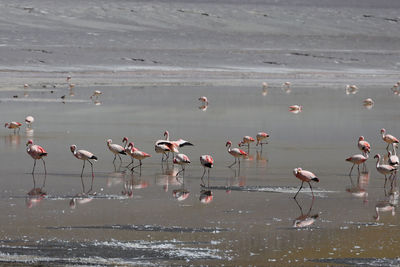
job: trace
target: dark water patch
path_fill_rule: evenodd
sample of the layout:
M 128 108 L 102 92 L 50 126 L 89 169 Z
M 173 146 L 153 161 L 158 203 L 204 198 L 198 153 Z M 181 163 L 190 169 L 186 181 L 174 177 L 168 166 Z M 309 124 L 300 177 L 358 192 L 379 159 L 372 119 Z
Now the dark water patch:
M 77 226 L 58 226 L 46 227 L 46 229 L 62 230 L 81 229 L 91 229 L 114 230 L 123 230 L 140 231 L 161 232 L 184 233 L 194 233 L 198 232 L 207 233 L 217 233 L 222 232 L 229 231 L 229 229 L 223 228 L 195 228 L 175 226 L 170 227 L 154 225 L 125 225 L 115 224 L 113 225 L 101 225 L 95 226 L 97 225 Z
M 399 266 L 400 262 L 400 258 L 391 259 L 389 258 L 331 258 L 327 259 L 318 259 L 310 260 L 311 262 L 326 263 L 341 265 L 348 266 L 346 265 L 352 266 L 356 265 L 361 266 Z

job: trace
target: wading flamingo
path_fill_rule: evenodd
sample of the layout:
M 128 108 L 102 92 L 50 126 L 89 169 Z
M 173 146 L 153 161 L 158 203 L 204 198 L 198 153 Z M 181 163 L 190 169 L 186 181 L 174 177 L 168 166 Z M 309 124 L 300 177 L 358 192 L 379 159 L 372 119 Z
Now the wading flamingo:
M 34 121 L 34 117 L 32 116 L 27 116 L 25 119 L 25 123 L 27 124 L 28 128 L 31 128 L 32 124 Z
M 213 167 L 214 161 L 212 157 L 213 156 L 207 155 L 202 155 L 200 158 L 200 162 L 204 169 L 203 175 L 202 175 L 201 179 L 202 183 L 201 186 L 205 186 L 205 184 L 203 178 L 205 174 L 206 170 L 207 167 L 208 169 L 208 188 L 209 186 L 209 177 L 210 169 Z
M 237 163 L 237 160 L 239 163 L 239 169 L 240 167 L 240 158 L 244 158 L 248 156 L 248 154 L 244 151 L 238 148 L 231 148 L 232 144 L 232 142 L 231 141 L 227 141 L 226 145 L 228 153 L 232 155 L 235 159 L 235 162 L 233 163 L 229 166 L 227 167 L 231 167 Z
M 139 150 L 138 148 L 134 147 L 134 143 L 132 142 L 130 142 L 128 146 L 128 151 L 130 151 L 128 154 L 133 158 L 139 160 L 139 164 L 135 166 L 134 165 L 131 169 L 132 172 L 135 169 L 133 168 L 140 167 L 141 170 L 142 162 L 142 160 L 146 158 L 151 157 L 151 155 L 145 152 Z
M 188 156 L 184 155 L 186 154 L 178 153 L 180 154 L 175 155 L 173 161 L 174 165 L 175 164 L 181 165 L 182 169 L 176 175 L 177 178 L 178 174 L 182 172 L 184 177 L 185 167 L 185 165 L 190 164 L 188 163 L 192 163 L 191 162 Z
M 358 173 L 359 171 L 359 165 L 365 162 L 368 158 L 368 154 L 364 156 L 365 155 L 360 154 L 356 154 L 346 159 L 346 161 L 353 163 L 353 164 L 350 171 L 349 175 L 350 177 L 354 166 L 357 165 L 358 165 Z
M 384 188 L 386 185 L 387 179 L 387 175 L 391 175 L 389 176 L 389 180 L 395 173 L 397 169 L 393 166 L 386 164 L 380 164 L 380 160 L 381 158 L 380 154 L 377 154 L 373 157 L 377 159 L 376 166 L 377 171 L 385 176 L 385 181 Z
M 310 182 L 312 181 L 315 182 L 319 182 L 319 180 L 314 173 L 311 172 L 306 170 L 302 170 L 302 168 L 296 168 L 293 170 L 293 174 L 294 174 L 296 178 L 300 179 L 302 182 L 300 187 L 296 194 L 295 193 L 294 199 L 296 199 L 298 193 L 299 193 L 303 186 L 304 182 L 307 182 L 309 185 L 312 193 L 313 199 L 314 197 L 313 190 Z
M 247 144 L 248 148 L 248 154 L 250 150 L 250 143 L 252 143 L 256 140 L 250 136 L 244 136 L 242 141 L 239 143 L 239 147 L 241 147 L 241 145 Z
M 117 154 L 122 164 L 122 159 L 120 155 L 121 154 L 126 155 L 125 148 L 120 145 L 116 144 L 112 144 L 112 140 L 110 139 L 108 139 L 107 142 L 107 146 L 110 151 L 114 154 L 114 158 L 113 163 L 115 162 L 117 156 Z
M 36 164 L 36 160 L 41 159 L 42 159 L 44 167 L 45 174 L 47 174 L 46 166 L 43 157 L 48 155 L 48 154 L 45 150 L 45 149 L 38 145 L 33 144 L 33 142 L 30 138 L 27 143 L 26 145 L 27 147 L 27 152 L 34 160 L 34 164 L 32 172 L 33 175 L 35 168 Z
M 90 95 L 90 99 L 93 99 L 95 96 L 96 101 L 101 94 L 102 96 L 102 92 L 98 90 L 95 90 L 91 96 Z
M 358 140 L 358 147 L 363 153 L 363 155 L 367 155 L 365 154 L 370 153 L 370 149 L 371 149 L 370 145 L 366 140 L 365 142 L 365 138 L 362 136 L 360 136 Z
M 393 145 L 393 150 L 391 151 L 389 151 L 388 156 L 388 161 L 389 165 L 396 167 L 400 166 L 399 165 L 399 158 L 398 158 L 396 150 L 398 145 L 396 144 Z
M 5 127 L 9 129 L 14 129 L 14 133 L 16 133 L 17 128 L 19 133 L 20 127 L 21 125 L 22 127 L 22 123 L 17 122 L 13 121 L 11 122 L 9 122 L 5 123 Z
M 263 143 L 262 140 L 263 140 L 269 137 L 269 134 L 268 134 L 264 132 L 260 132 L 258 133 L 257 133 L 256 137 L 257 141 L 256 146 L 260 145 L 259 144 L 261 145 L 261 149 L 262 149 L 262 145 L 264 144 L 268 144 L 268 142 Z
M 391 145 L 392 143 L 392 147 L 394 143 L 399 143 L 399 141 L 396 137 L 392 136 L 394 135 L 386 134 L 386 130 L 383 128 L 381 129 L 382 139 L 388 144 L 386 148 L 387 152 L 388 151 L 390 143 Z
M 207 97 L 203 96 L 197 99 L 202 102 L 202 105 L 207 106 L 208 105 L 208 101 Z
M 77 146 L 73 144 L 73 145 L 70 146 L 70 149 L 74 156 L 78 159 L 83 160 L 83 165 L 81 173 L 81 177 L 83 176 L 83 172 L 85 167 L 85 162 L 88 161 L 91 165 L 92 177 L 92 181 L 94 177 L 93 164 L 90 160 L 91 159 L 93 159 L 95 161 L 99 160 L 98 159 L 94 154 L 86 150 L 77 150 Z

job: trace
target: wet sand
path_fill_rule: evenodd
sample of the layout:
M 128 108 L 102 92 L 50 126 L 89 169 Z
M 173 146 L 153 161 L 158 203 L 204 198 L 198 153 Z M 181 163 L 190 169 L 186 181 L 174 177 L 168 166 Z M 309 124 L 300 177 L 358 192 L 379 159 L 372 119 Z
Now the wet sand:
M 29 114 L 36 118 L 31 132 L 22 127 L 19 134 L 5 128 L 0 131 L 1 182 L 0 229 L 0 262 L 4 265 L 137 265 L 284 266 L 291 265 L 306 266 L 367 264 L 375 266 L 398 266 L 399 215 L 394 211 L 398 205 L 398 186 L 384 188 L 384 177 L 376 171 L 373 156 L 377 153 L 384 154 L 386 146 L 379 134 L 381 128 L 398 137 L 400 132 L 398 121 L 398 98 L 389 89 L 399 78 L 396 16 L 397 2 L 372 3 L 359 8 L 350 1 L 334 7 L 324 3 L 315 7 L 298 2 L 296 8 L 286 1 L 268 5 L 256 2 L 243 4 L 227 1 L 219 5 L 206 2 L 202 4 L 160 1 L 148 3 L 98 2 L 99 8 L 84 6 L 79 9 L 63 3 L 56 7 L 45 1 L 34 1 L 28 7 L 6 2 L 0 12 L 10 15 L 2 21 L 3 40 L 0 79 L 0 112 L 3 121 L 22 121 Z M 184 138 L 195 146 L 179 149 L 193 161 L 186 169 L 184 178 L 175 176 L 179 168 L 161 162 L 161 156 L 154 152 L 154 143 L 167 129 L 173 139 Z M 132 172 L 125 167 L 131 160 L 124 156 L 122 166 L 113 163 L 113 155 L 105 146 L 108 138 L 120 144 L 124 135 L 153 157 L 144 160 L 141 171 Z M 261 149 L 251 145 L 249 158 L 242 161 L 241 167 L 227 168 L 234 160 L 226 151 L 225 142 L 231 139 L 235 147 L 245 135 L 255 136 L 260 130 L 270 133 L 269 143 Z M 351 165 L 344 159 L 358 153 L 357 140 L 361 134 L 372 144 L 372 150 L 366 171 L 348 176 Z M 95 176 L 92 193 L 86 194 L 91 185 L 90 170 L 87 165 L 82 181 L 80 175 L 82 165 L 69 150 L 71 143 L 92 152 L 100 159 L 94 163 Z M 315 200 L 307 187 L 293 199 L 301 183 L 291 173 L 296 166 L 312 171 L 321 179 L 314 187 Z M 31 138 L 47 150 L 46 164 L 48 173 L 44 175 L 42 163 L 38 160 L 35 175 L 31 174 L 33 161 L 25 151 L 26 141 Z M 210 187 L 200 187 L 203 170 L 198 158 L 205 153 L 214 156 L 215 166 L 211 171 Z M 213 200 L 206 204 L 199 200 L 204 189 L 212 190 Z M 356 84 L 361 89 L 354 95 L 345 93 L 345 84 Z M 294 221 L 303 215 L 308 218 L 309 226 L 293 227 Z M 200 110 L 198 97 L 206 95 L 210 103 L 206 110 Z M 288 107 L 295 104 L 303 105 L 303 112 L 296 114 L 289 113 Z M 96 102 L 88 98 L 95 89 L 104 92 Z M 368 110 L 362 101 L 367 98 L 373 98 L 376 104 Z M 190 194 L 181 202 L 173 195 L 184 190 Z M 281 84 L 287 81 L 292 83 L 291 93 L 283 91 Z M 381 211 L 376 220 L 376 207 L 386 206 L 388 211 Z M 262 82 L 269 82 L 268 93 L 263 95 Z M 68 74 L 75 86 L 71 91 L 66 80 Z M 295 27 L 301 19 L 310 26 Z M 15 35 L 5 21 L 14 26 Z M 260 23 L 262 19 L 271 20 L 266 24 Z

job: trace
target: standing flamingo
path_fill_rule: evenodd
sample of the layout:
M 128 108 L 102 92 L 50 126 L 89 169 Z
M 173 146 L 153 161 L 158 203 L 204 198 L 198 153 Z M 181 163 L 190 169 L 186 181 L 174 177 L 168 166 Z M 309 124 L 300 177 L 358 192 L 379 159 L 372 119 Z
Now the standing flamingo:
M 158 153 L 163 153 L 161 162 L 167 161 L 169 157 L 169 151 L 170 153 L 173 149 L 174 151 L 172 152 L 179 152 L 176 147 L 173 146 L 169 141 L 169 135 L 168 131 L 165 131 L 164 134 L 165 140 L 157 140 L 155 143 L 155 152 Z M 165 160 L 164 158 L 165 155 Z
M 141 170 L 142 162 L 142 160 L 146 158 L 151 157 L 151 155 L 142 151 L 141 152 L 138 148 L 134 147 L 134 143 L 132 142 L 130 142 L 128 146 L 128 151 L 130 151 L 128 154 L 133 158 L 139 160 L 139 164 L 131 168 L 131 170 L 132 172 L 134 168 L 139 167 L 140 167 Z
M 26 145 L 27 147 L 27 152 L 34 160 L 34 164 L 32 172 L 33 175 L 35 168 L 36 164 L 36 160 L 41 159 L 42 159 L 44 167 L 45 173 L 46 175 L 47 173 L 46 166 L 43 157 L 48 155 L 48 154 L 45 150 L 45 149 L 38 145 L 33 144 L 33 140 L 29 139 Z
M 358 140 L 358 148 L 362 151 L 365 156 L 367 154 L 365 153 L 370 153 L 370 149 L 371 149 L 370 145 L 366 140 L 365 142 L 365 138 L 362 136 L 360 136 Z
M 392 136 L 394 135 L 386 134 L 386 130 L 383 128 L 381 129 L 382 139 L 388 144 L 386 148 L 387 152 L 388 151 L 390 143 L 391 145 L 392 143 L 392 147 L 394 143 L 399 143 L 399 141 L 396 137 Z
M 233 163 L 229 166 L 227 167 L 231 167 L 237 163 L 237 160 L 239 163 L 239 169 L 240 167 L 240 158 L 244 158 L 248 156 L 248 154 L 244 151 L 238 148 L 231 148 L 232 144 L 232 142 L 231 141 L 227 141 L 226 145 L 228 153 L 232 155 L 235 159 L 235 162 Z
M 108 149 L 114 154 L 114 158 L 113 163 L 115 162 L 117 156 L 117 154 L 122 164 L 122 159 L 120 155 L 121 154 L 126 155 L 125 148 L 120 145 L 116 144 L 112 144 L 112 140 L 110 139 L 108 139 L 107 142 Z
M 94 99 L 92 98 L 95 97 L 96 101 L 101 94 L 102 96 L 102 92 L 99 90 L 95 90 L 91 96 L 90 95 L 90 99 Z
M 13 121 L 11 122 L 9 122 L 5 123 L 5 127 L 9 129 L 14 129 L 14 133 L 16 133 L 17 128 L 19 133 L 20 127 L 21 125 L 22 127 L 22 123 L 17 122 Z
M 268 142 L 263 143 L 262 140 L 263 140 L 269 137 L 269 134 L 268 134 L 264 132 L 260 132 L 258 133 L 257 133 L 256 137 L 257 141 L 256 146 L 260 145 L 259 144 L 261 145 L 261 149 L 262 149 L 262 145 L 264 144 L 268 144 Z
M 359 171 L 359 165 L 365 162 L 368 158 L 368 154 L 364 156 L 365 155 L 360 154 L 356 154 L 346 159 L 346 161 L 353 163 L 353 164 L 350 171 L 349 175 L 350 177 L 354 166 L 357 164 L 358 166 L 358 173 Z
M 247 144 L 248 148 L 248 154 L 250 150 L 250 143 L 252 143 L 256 140 L 250 136 L 244 136 L 242 141 L 239 144 L 239 148 L 242 145 Z
M 208 101 L 207 97 L 203 96 L 197 99 L 200 100 L 202 103 L 202 105 L 207 106 L 208 105 Z
M 176 148 L 180 147 L 189 146 L 194 146 L 193 144 L 185 140 L 181 139 L 179 139 L 175 141 L 170 141 L 169 138 L 169 132 L 167 131 L 164 132 L 165 140 L 159 140 L 155 143 L 159 145 L 167 144 L 166 145 L 171 148 L 171 152 L 175 153 L 179 153 L 178 149 Z
M 304 182 L 306 182 L 309 184 L 312 194 L 312 195 L 314 199 L 313 189 L 312 191 L 311 181 L 315 182 L 319 182 L 319 180 L 314 173 L 311 172 L 306 170 L 302 170 L 302 168 L 295 168 L 293 171 L 294 176 L 302 181 L 302 183 L 299 189 L 296 194 L 295 193 L 294 199 L 296 199 L 298 193 L 299 193 L 303 186 Z
M 388 161 L 389 165 L 390 165 L 394 167 L 398 167 L 399 165 L 399 158 L 398 158 L 396 150 L 398 145 L 397 144 L 393 144 L 393 150 L 391 151 L 389 151 L 388 156 Z
M 175 164 L 181 165 L 182 169 L 176 174 L 176 178 L 177 177 L 179 173 L 183 172 L 183 176 L 184 175 L 185 169 L 185 165 L 190 164 L 188 163 L 192 163 L 191 162 L 188 156 L 184 154 L 180 153 L 176 155 L 175 154 L 173 161 L 174 165 Z
M 389 180 L 394 173 L 395 175 L 396 169 L 397 171 L 396 167 L 386 164 L 380 164 L 380 160 L 381 158 L 380 154 L 377 154 L 373 157 L 377 159 L 376 167 L 377 171 L 385 176 L 385 181 L 384 188 L 386 185 L 387 179 L 387 175 L 389 175 L 390 173 Z
M 212 157 L 213 156 L 207 155 L 202 155 L 200 158 L 200 162 L 204 169 L 203 175 L 202 175 L 201 179 L 202 183 L 201 186 L 205 186 L 205 184 L 203 178 L 205 174 L 206 170 L 207 167 L 208 169 L 208 188 L 209 186 L 209 177 L 210 169 L 213 167 L 214 161 Z
M 34 121 L 34 117 L 32 116 L 27 116 L 25 119 L 26 125 L 27 123 L 28 128 L 31 128 L 32 124 Z
M 81 178 L 83 176 L 83 172 L 85 167 L 85 162 L 87 161 L 91 164 L 92 176 L 92 182 L 94 178 L 93 163 L 89 160 L 92 159 L 95 161 L 99 160 L 98 159 L 94 154 L 86 150 L 77 150 L 77 146 L 76 145 L 72 145 L 71 144 L 70 149 L 74 156 L 78 159 L 83 160 L 83 166 L 81 174 Z

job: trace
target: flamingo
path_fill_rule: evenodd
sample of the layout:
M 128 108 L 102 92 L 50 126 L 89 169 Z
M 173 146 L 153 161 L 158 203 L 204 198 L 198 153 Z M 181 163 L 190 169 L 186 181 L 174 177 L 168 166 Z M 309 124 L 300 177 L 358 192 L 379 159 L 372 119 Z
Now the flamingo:
M 393 217 L 395 214 L 395 205 L 394 205 L 388 201 L 381 201 L 377 203 L 375 207 L 376 214 L 377 215 L 372 217 L 377 221 L 380 219 L 379 212 L 382 212 L 391 211 Z
M 358 92 L 359 88 L 355 85 L 346 85 L 345 90 L 347 95 L 352 94 L 356 94 Z
M 9 129 L 14 129 L 14 133 L 16 133 L 17 128 L 19 133 L 20 127 L 21 125 L 22 127 L 22 123 L 17 122 L 13 121 L 11 122 L 9 122 L 5 123 L 5 127 Z
M 262 140 L 263 140 L 269 137 L 269 134 L 268 134 L 264 132 L 261 132 L 257 133 L 256 137 L 257 141 L 256 146 L 260 145 L 259 144 L 261 145 L 261 149 L 262 149 L 262 145 L 264 144 L 268 144 L 267 142 L 263 143 L 262 144 Z
M 232 144 L 232 142 L 231 141 L 227 141 L 226 145 L 228 153 L 232 155 L 235 159 L 235 162 L 233 163 L 229 166 L 227 167 L 231 167 L 237 163 L 237 160 L 239 163 L 239 169 L 240 167 L 240 158 L 244 158 L 248 156 L 248 154 L 244 151 L 238 148 L 231 148 Z
M 185 167 L 185 165 L 190 164 L 188 163 L 192 163 L 191 162 L 188 156 L 184 154 L 180 153 L 176 155 L 175 155 L 173 159 L 173 163 L 176 164 L 181 165 L 182 169 L 175 175 L 177 176 L 181 172 L 183 172 L 184 175 Z
M 133 158 L 139 160 L 139 165 L 133 166 L 131 169 L 132 172 L 134 168 L 139 167 L 140 167 L 141 170 L 142 162 L 142 160 L 146 158 L 151 157 L 151 155 L 145 152 L 139 150 L 138 148 L 134 147 L 134 143 L 132 142 L 130 142 L 127 149 L 131 152 L 127 153 Z
M 311 181 L 315 182 L 319 182 L 319 178 L 317 178 L 315 174 L 311 172 L 306 170 L 302 170 L 302 168 L 295 168 L 293 171 L 294 176 L 302 181 L 302 183 L 299 189 L 296 194 L 295 193 L 294 199 L 296 199 L 298 193 L 299 193 L 303 186 L 304 182 L 307 182 L 309 185 L 312 192 L 312 195 L 314 199 L 313 189 L 312 191 Z
M 91 164 L 92 176 L 92 182 L 94 178 L 93 163 L 89 160 L 92 159 L 95 161 L 99 160 L 98 159 L 94 154 L 86 150 L 77 150 L 77 146 L 73 144 L 73 145 L 70 146 L 70 149 L 74 156 L 78 159 L 83 160 L 83 165 L 81 174 L 81 178 L 83 176 L 83 172 L 85 167 L 85 162 L 87 161 Z
M 107 143 L 108 149 L 114 154 L 114 158 L 113 163 L 115 162 L 117 156 L 117 154 L 122 164 L 122 159 L 120 155 L 121 154 L 126 155 L 125 148 L 120 145 L 116 144 L 112 144 L 112 140 L 110 139 L 108 139 L 106 143 Z
M 43 162 L 45 172 L 45 176 L 47 173 L 46 166 L 43 157 L 48 155 L 48 154 L 44 148 L 38 145 L 33 144 L 33 140 L 29 139 L 26 145 L 27 147 L 27 152 L 34 160 L 34 164 L 32 172 L 33 175 L 35 168 L 36 164 L 36 160 L 41 159 Z
M 95 90 L 91 96 L 90 95 L 90 99 L 93 99 L 94 96 L 97 100 L 99 96 L 102 95 L 102 92 L 98 90 Z
M 361 154 L 356 154 L 346 159 L 346 161 L 353 163 L 353 164 L 350 171 L 349 175 L 350 177 L 354 166 L 357 164 L 358 166 L 358 173 L 359 171 L 359 165 L 365 162 L 368 158 L 368 154 L 365 155 L 365 156 Z
M 282 85 L 282 89 L 288 94 L 291 93 L 291 82 L 284 82 Z
M 290 106 L 289 107 L 289 111 L 292 113 L 296 114 L 301 112 L 303 108 L 303 106 L 299 105 L 292 105 Z
M 169 157 L 169 151 L 170 153 L 173 149 L 173 152 L 179 153 L 179 152 L 175 146 L 170 142 L 169 141 L 169 134 L 167 130 L 166 132 L 165 130 L 164 135 L 165 140 L 157 140 L 155 143 L 155 152 L 158 153 L 162 153 L 162 162 L 165 161 L 167 161 Z M 164 160 L 164 156 L 165 154 L 166 158 Z
M 365 153 L 370 153 L 370 149 L 371 149 L 370 145 L 366 140 L 365 142 L 365 138 L 362 136 L 360 136 L 358 140 L 358 148 L 362 151 L 365 156 L 367 154 Z
M 386 186 L 387 176 L 388 175 L 390 174 L 389 178 L 397 171 L 396 167 L 386 164 L 380 164 L 380 160 L 381 158 L 380 154 L 377 154 L 373 157 L 377 159 L 376 167 L 377 171 L 385 176 L 385 183 L 384 187 Z
M 167 131 L 164 132 L 165 140 L 160 140 L 155 143 L 160 145 L 165 144 L 170 147 L 172 153 L 179 153 L 178 149 L 176 148 L 180 147 L 189 146 L 194 146 L 193 144 L 185 140 L 181 139 L 179 139 L 175 141 L 170 141 L 169 138 L 169 132 Z
M 71 78 L 72 78 L 71 75 L 68 75 L 66 78 L 66 80 L 68 83 Z
M 205 176 L 206 168 L 208 168 L 208 187 L 209 185 L 209 177 L 210 169 L 213 167 L 214 161 L 212 157 L 213 156 L 207 155 L 202 155 L 200 158 L 200 162 L 204 169 L 203 175 L 202 175 L 201 179 L 202 183 L 201 186 L 205 186 L 205 184 L 203 180 L 204 174 Z
M 207 97 L 203 96 L 197 99 L 200 100 L 202 103 L 202 105 L 207 106 L 208 105 L 208 101 Z
M 398 145 L 396 144 L 393 145 L 393 150 L 391 151 L 389 151 L 388 156 L 388 161 L 389 165 L 393 166 L 394 167 L 398 167 L 399 165 L 399 158 L 398 158 L 396 150 Z
M 399 141 L 396 137 L 392 136 L 394 135 L 386 134 L 386 131 L 383 127 L 381 130 L 382 138 L 388 145 L 387 144 L 386 150 L 390 149 L 389 148 L 389 145 L 392 144 L 392 147 L 394 143 L 399 143 Z
M 26 125 L 27 123 L 28 128 L 31 128 L 32 124 L 34 121 L 34 117 L 32 116 L 27 116 L 25 119 Z
M 367 109 L 371 109 L 374 105 L 374 101 L 370 98 L 368 98 L 363 101 L 363 106 L 367 108 Z
M 250 149 L 250 143 L 252 143 L 256 140 L 250 136 L 244 136 L 242 141 L 239 144 L 239 148 L 242 145 L 247 144 L 248 148 L 248 153 Z

